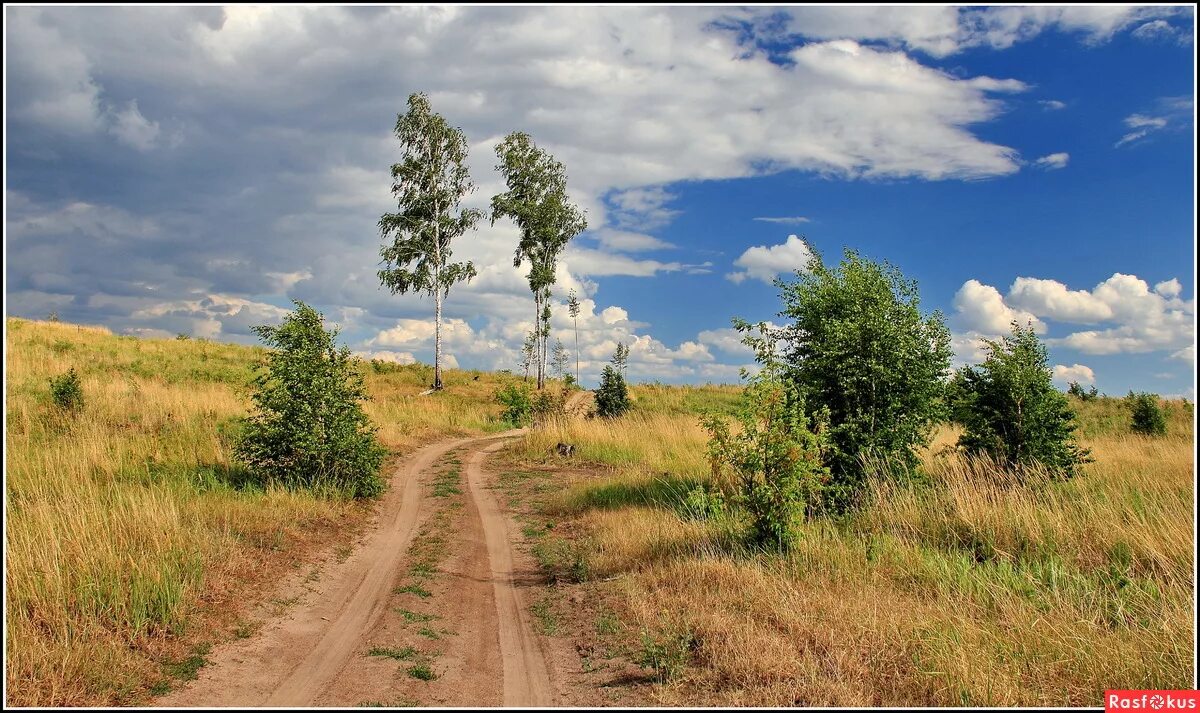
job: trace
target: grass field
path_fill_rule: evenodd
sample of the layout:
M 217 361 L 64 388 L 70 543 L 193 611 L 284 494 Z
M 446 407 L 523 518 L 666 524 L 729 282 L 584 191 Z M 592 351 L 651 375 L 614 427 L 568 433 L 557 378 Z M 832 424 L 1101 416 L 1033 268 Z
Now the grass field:
M 7 382 L 6 479 L 7 619 L 6 658 L 8 703 L 20 705 L 73 705 L 135 702 L 191 669 L 213 631 L 234 630 L 245 587 L 282 573 L 309 547 L 348 540 L 367 507 L 293 491 L 239 485 L 238 470 L 230 461 L 230 429 L 248 410 L 248 384 L 259 349 L 199 340 L 147 340 L 113 335 L 104 329 L 9 318 L 6 351 Z M 366 407 L 390 450 L 400 454 L 434 437 L 499 430 L 491 395 L 498 377 L 476 372 L 448 371 L 449 392 L 418 397 L 430 377 L 430 367 L 381 364 L 364 368 L 372 400 Z M 73 367 L 81 375 L 85 404 L 79 413 L 64 413 L 50 401 L 49 380 Z
M 694 506 L 687 493 L 710 479 L 698 409 L 729 410 L 737 391 L 726 387 L 680 391 L 634 387 L 636 408 L 619 421 L 563 422 L 529 434 L 512 455 L 528 463 L 553 464 L 552 446 L 559 441 L 574 443 L 594 474 L 563 492 L 549 505 L 549 513 L 578 527 L 588 573 L 623 604 L 622 617 L 645 656 L 668 679 L 657 695 L 664 704 L 807 705 L 1098 705 L 1107 688 L 1192 688 L 1194 637 L 1194 467 L 1191 405 L 1170 403 L 1168 436 L 1150 439 L 1129 433 L 1129 413 L 1116 398 L 1080 403 L 1082 439 L 1097 459 L 1071 482 L 1006 483 L 994 470 L 941 451 L 957 434 L 945 425 L 923 457 L 931 485 L 904 488 L 877 481 L 872 506 L 851 517 L 807 523 L 799 546 L 785 556 L 754 551 L 742 545 L 745 523 L 735 514 L 712 516 Z

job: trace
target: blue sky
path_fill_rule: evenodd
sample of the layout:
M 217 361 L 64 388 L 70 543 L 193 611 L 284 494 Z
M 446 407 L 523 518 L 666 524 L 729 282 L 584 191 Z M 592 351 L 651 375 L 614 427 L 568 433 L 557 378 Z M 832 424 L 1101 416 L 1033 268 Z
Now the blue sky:
M 571 245 L 559 265 L 559 300 L 573 287 L 584 299 L 580 339 L 586 381 L 601 368 L 618 340 L 631 342 L 630 377 L 675 382 L 733 381 L 750 358 L 729 328 L 731 316 L 777 320 L 778 298 L 770 279 L 803 266 L 809 245 L 829 260 L 848 247 L 895 264 L 920 283 L 924 307 L 942 310 L 955 336 L 956 364 L 979 358 L 979 339 L 998 336 L 1011 319 L 1032 320 L 1046 340 L 1060 385 L 1073 378 L 1115 395 L 1133 389 L 1194 396 L 1194 19 L 1191 7 L 1038 7 L 1028 8 L 318 8 L 6 8 L 6 311 L 12 315 L 103 324 L 118 332 L 148 336 L 192 335 L 250 343 L 249 326 L 277 320 L 294 297 L 322 308 L 354 350 L 375 358 L 430 361 L 432 350 L 431 300 L 384 293 L 376 280 L 379 214 L 392 208 L 387 167 L 399 157 L 391 127 L 409 92 L 426 90 L 437 110 L 468 133 L 477 206 L 501 189 L 491 148 L 507 131 L 525 130 L 567 164 L 572 195 L 587 211 L 591 228 Z M 449 360 L 464 367 L 512 369 L 533 308 L 521 271 L 511 267 L 516 228 L 499 222 L 460 239 L 455 256 L 475 260 L 481 276 L 450 294 L 444 328 Z M 554 317 L 555 335 L 573 350 L 575 334 L 562 308 Z

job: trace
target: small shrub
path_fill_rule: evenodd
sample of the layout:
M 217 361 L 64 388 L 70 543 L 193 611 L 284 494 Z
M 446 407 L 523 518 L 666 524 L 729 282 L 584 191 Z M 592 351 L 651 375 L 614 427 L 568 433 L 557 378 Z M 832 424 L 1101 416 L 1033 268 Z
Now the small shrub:
M 428 664 L 423 663 L 408 667 L 408 674 L 414 678 L 425 681 L 429 681 L 438 678 L 436 674 Z
M 654 670 L 656 677 L 661 684 L 677 677 L 683 670 L 696 643 L 695 635 L 688 629 L 664 632 L 654 635 L 644 628 L 641 632 L 641 649 L 638 653 L 636 662 L 642 667 Z
M 50 389 L 52 398 L 57 407 L 67 411 L 75 411 L 81 409 L 83 405 L 83 396 L 80 379 L 73 366 L 65 374 L 50 379 Z
M 180 341 L 185 341 L 190 339 L 190 335 L 183 333 L 177 333 L 176 339 Z
M 1057 477 L 1069 478 L 1076 474 L 1079 465 L 1091 461 L 1089 451 L 1078 446 L 1075 440 L 1076 417 L 1065 395 L 1053 386 L 1046 350 L 1031 327 L 1022 327 L 1014 321 L 1012 335 L 999 341 L 985 340 L 988 356 L 981 365 L 964 367 L 956 373 L 949 390 L 954 417 L 965 429 L 958 443 L 970 455 L 984 455 L 1013 468 L 1014 473 L 1026 471 L 1015 466 L 1041 466 Z
M 1167 431 L 1166 416 L 1156 394 L 1130 392 L 1126 399 L 1132 413 L 1131 427 L 1134 432 L 1145 435 L 1158 436 L 1165 435 Z
M 1077 382 L 1071 381 L 1068 387 L 1068 394 L 1077 398 L 1083 401 L 1091 401 L 1099 397 L 1098 389 L 1093 385 L 1087 391 Z
M 686 518 L 697 520 L 710 520 L 719 518 L 727 512 L 726 505 L 723 495 L 719 490 L 706 488 L 702 485 L 698 485 L 687 491 L 681 506 Z
M 532 403 L 530 390 L 524 383 L 508 383 L 496 391 L 495 400 L 505 408 L 500 417 L 502 421 L 515 428 L 527 425 L 532 419 Z
M 598 416 L 609 418 L 616 418 L 625 413 L 629 408 L 628 390 L 624 379 L 620 372 L 611 365 L 606 365 L 603 370 L 599 387 L 596 392 L 595 401 Z
M 531 416 L 534 423 L 544 423 L 550 420 L 565 417 L 566 413 L 565 407 L 566 401 L 566 391 L 557 392 L 548 387 L 536 392 L 531 399 Z
M 379 443 L 361 402 L 367 399 L 364 379 L 347 347 L 335 345 L 337 330 L 325 331 L 321 314 L 298 300 L 296 311 L 288 315 L 278 327 L 260 326 L 252 328 L 274 350 L 267 354 L 265 366 L 254 379 L 254 413 L 247 421 L 236 446 L 236 455 L 261 481 L 311 488 L 329 488 L 352 497 L 377 497 L 384 485 L 378 474 L 386 451 Z
M 724 416 L 706 415 L 701 423 L 710 434 L 708 453 L 716 481 L 723 480 L 726 469 L 731 470 L 739 486 L 737 499 L 750 514 L 755 542 L 787 550 L 794 542 L 806 509 L 812 510 L 820 495 L 820 488 L 828 482 L 829 470 L 822 461 L 827 444 L 823 428 L 810 429 L 802 398 L 793 381 L 782 379 L 779 364 L 768 359 L 763 367 L 746 388 L 743 405 L 738 417 L 742 429 L 734 434 Z
M 56 323 L 60 321 L 59 315 L 58 315 L 57 311 L 51 311 L 47 318 L 49 322 Z

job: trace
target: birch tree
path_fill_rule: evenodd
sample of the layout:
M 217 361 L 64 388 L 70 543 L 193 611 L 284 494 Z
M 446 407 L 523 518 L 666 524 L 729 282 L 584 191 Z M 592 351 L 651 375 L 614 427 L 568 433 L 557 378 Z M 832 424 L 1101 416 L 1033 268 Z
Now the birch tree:
M 580 304 L 574 289 L 569 292 L 568 305 L 569 313 L 574 322 L 575 340 L 576 348 L 575 352 L 576 362 L 576 384 L 582 388 L 580 378 L 579 353 L 578 318 L 581 310 Z
M 380 251 L 383 267 L 378 273 L 381 284 L 396 294 L 414 292 L 430 294 L 435 300 L 434 389 L 441 389 L 441 327 L 443 304 L 453 284 L 472 279 L 477 273 L 471 261 L 452 263 L 451 241 L 474 228 L 483 213 L 476 209 L 460 209 L 461 200 L 474 190 L 467 166 L 468 145 L 462 129 L 450 126 L 444 118 L 432 110 L 427 95 L 415 92 L 408 99 L 408 112 L 398 116 L 394 131 L 401 144 L 402 160 L 391 167 L 392 191 L 398 202 L 397 212 L 383 214 L 378 225 L 384 244 Z
M 514 255 L 514 267 L 529 263 L 528 282 L 534 297 L 535 330 L 538 341 L 536 353 L 538 390 L 545 386 L 547 346 L 550 329 L 552 286 L 556 280 L 555 274 L 558 257 L 569 241 L 588 226 L 582 211 L 570 202 L 566 192 L 566 168 L 550 154 L 536 145 L 528 134 L 514 131 L 496 146 L 498 161 L 497 169 L 504 176 L 508 190 L 492 197 L 491 223 L 508 216 L 516 223 L 522 234 Z

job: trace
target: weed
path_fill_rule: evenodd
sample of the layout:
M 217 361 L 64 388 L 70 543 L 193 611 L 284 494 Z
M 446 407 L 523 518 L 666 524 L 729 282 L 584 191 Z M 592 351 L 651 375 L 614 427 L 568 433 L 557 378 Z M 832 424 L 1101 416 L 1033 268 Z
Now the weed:
M 432 640 L 438 640 L 442 637 L 438 633 L 427 627 L 422 627 L 418 633 L 423 636 Z
M 428 664 L 421 663 L 410 667 L 406 670 L 411 677 L 421 680 L 426 681 L 434 680 L 438 676 Z
M 393 589 L 393 593 L 397 594 L 410 593 L 422 598 L 427 598 L 431 596 L 432 593 L 416 584 L 409 584 L 404 586 Z
M 697 642 L 692 632 L 686 629 L 674 632 L 661 632 L 655 635 L 644 628 L 641 632 L 641 648 L 636 662 L 643 667 L 654 670 L 656 678 L 661 684 L 677 677 L 684 669 L 691 653 Z
M 428 622 L 441 618 L 436 615 L 420 613 L 401 608 L 398 608 L 394 610 L 403 617 L 407 623 L 420 622 Z
M 551 596 L 547 595 L 533 604 L 530 609 L 535 618 L 535 627 L 539 633 L 549 636 L 553 636 L 558 632 L 559 626 L 559 621 L 554 609 L 554 603 Z
M 397 648 L 391 647 L 372 647 L 368 652 L 368 656 L 386 657 L 401 661 L 412 660 L 418 653 L 416 649 L 412 647 Z

